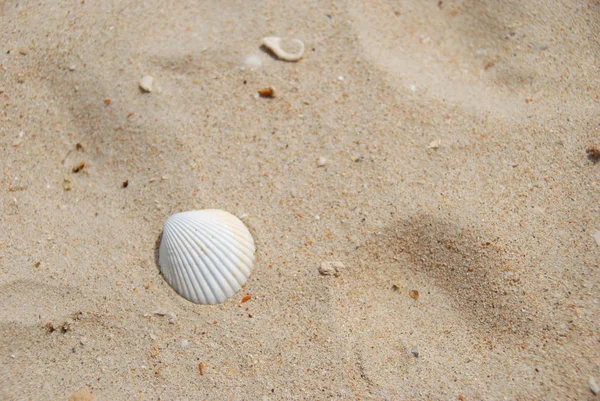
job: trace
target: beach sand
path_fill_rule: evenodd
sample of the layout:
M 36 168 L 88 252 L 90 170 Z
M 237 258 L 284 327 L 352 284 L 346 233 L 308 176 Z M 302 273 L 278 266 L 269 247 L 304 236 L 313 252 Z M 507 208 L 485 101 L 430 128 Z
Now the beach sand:
M 600 146 L 600 3 L 596 1 L 342 1 L 330 2 L 56 1 L 47 2 L 0 0 L 0 400 L 66 400 L 74 394 L 94 394 L 97 400 L 596 400 L 588 380 L 600 381 L 600 248 L 593 236 L 600 227 L 600 165 L 586 149 Z M 195 305 L 178 296 L 161 277 L 155 256 L 164 220 L 175 212 L 207 208 L 221 208 L 243 218 L 257 244 L 255 269 L 242 292 L 217 306 Z M 261 38 L 272 35 L 302 39 L 307 47 L 304 57 L 296 63 L 282 61 L 260 48 Z M 319 275 L 319 267 L 330 260 L 344 263 L 338 277 Z M 154 77 L 152 93 L 140 91 L 139 82 L 146 74 Z M 257 90 L 274 86 L 275 98 L 257 97 Z

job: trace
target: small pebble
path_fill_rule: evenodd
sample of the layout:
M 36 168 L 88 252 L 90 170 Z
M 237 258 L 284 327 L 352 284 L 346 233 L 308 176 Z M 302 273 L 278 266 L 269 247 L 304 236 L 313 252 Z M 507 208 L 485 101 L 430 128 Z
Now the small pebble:
M 586 152 L 588 159 L 594 163 L 596 163 L 600 161 L 600 150 L 597 146 L 593 145 L 591 145 L 586 148 Z
M 259 96 L 265 98 L 274 98 L 275 96 L 275 88 L 273 87 L 267 87 L 258 91 Z
M 588 383 L 590 391 L 595 395 L 596 395 L 600 394 L 600 387 L 596 382 L 594 377 L 589 377 Z
M 183 339 L 180 346 L 181 346 L 182 349 L 184 349 L 188 347 L 189 345 L 189 341 L 187 339 Z
M 340 75 L 337 79 L 340 81 L 344 81 L 344 77 Z
M 439 140 L 435 140 L 431 142 L 430 142 L 428 146 L 428 148 L 433 149 L 438 149 L 440 147 L 441 143 Z
M 140 89 L 145 92 L 148 93 L 152 92 L 153 77 L 149 75 L 146 75 L 140 80 L 139 85 Z
M 414 345 L 411 349 L 410 351 L 413 356 L 417 358 L 419 357 L 419 352 L 418 345 Z
M 176 315 L 173 313 L 169 313 L 169 321 L 168 319 L 169 324 L 175 324 L 176 320 Z
M 327 163 L 327 159 L 323 157 L 319 157 L 319 159 L 317 161 L 317 165 L 318 167 L 322 167 L 326 165 Z
M 325 261 L 327 262 L 322 262 L 318 270 L 320 274 L 326 276 L 333 275 L 337 277 L 341 274 L 341 270 L 345 268 L 344 264 L 342 262 L 336 261 Z
M 82 161 L 73 167 L 72 170 L 73 173 L 77 173 L 84 169 L 86 165 L 85 162 Z
M 17 147 L 20 146 L 23 140 L 24 131 L 20 131 L 17 136 L 17 138 L 13 141 L 12 145 L 13 147 Z
M 76 66 L 74 65 L 70 65 L 69 68 L 70 71 L 74 71 L 76 70 Z

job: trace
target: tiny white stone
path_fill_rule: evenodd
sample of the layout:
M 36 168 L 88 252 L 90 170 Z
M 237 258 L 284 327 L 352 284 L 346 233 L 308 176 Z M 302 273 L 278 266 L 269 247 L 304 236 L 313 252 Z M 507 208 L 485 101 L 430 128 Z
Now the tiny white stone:
M 149 75 L 146 75 L 140 80 L 139 85 L 141 89 L 145 92 L 149 93 L 152 92 L 153 77 Z
M 340 81 L 344 81 L 344 77 L 341 75 L 336 78 Z
M 326 165 L 327 161 L 328 160 L 323 157 L 319 157 L 319 159 L 317 161 L 317 165 L 318 167 L 322 167 Z
M 414 85 L 410 85 L 410 89 L 412 92 L 416 92 L 416 85 L 412 84 Z
M 600 246 L 600 230 L 599 230 L 597 231 L 593 234 L 593 236 L 598 246 Z
M 75 71 L 76 67 L 75 65 L 70 65 L 69 68 L 70 71 Z
M 183 339 L 180 346 L 184 349 L 188 347 L 189 343 L 190 342 L 186 339 Z

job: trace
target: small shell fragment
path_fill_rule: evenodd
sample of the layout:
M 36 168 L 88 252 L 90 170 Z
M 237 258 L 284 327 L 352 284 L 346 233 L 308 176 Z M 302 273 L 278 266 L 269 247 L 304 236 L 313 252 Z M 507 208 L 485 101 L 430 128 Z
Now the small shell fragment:
M 286 61 L 294 62 L 300 60 L 304 54 L 305 46 L 301 40 L 297 39 L 285 39 L 278 37 L 266 37 L 262 39 L 262 44 L 280 59 Z M 288 51 L 290 47 L 294 52 Z M 286 47 L 288 50 L 283 48 Z
M 140 80 L 139 85 L 140 89 L 145 92 L 149 93 L 152 92 L 153 77 L 149 75 L 146 75 Z
M 239 218 L 225 211 L 212 209 L 179 213 L 169 217 L 165 223 L 159 251 L 159 263 L 161 272 L 165 279 L 178 294 L 192 302 L 200 304 L 212 304 L 221 303 L 230 298 L 239 291 L 250 275 L 253 268 L 255 245 L 249 230 Z

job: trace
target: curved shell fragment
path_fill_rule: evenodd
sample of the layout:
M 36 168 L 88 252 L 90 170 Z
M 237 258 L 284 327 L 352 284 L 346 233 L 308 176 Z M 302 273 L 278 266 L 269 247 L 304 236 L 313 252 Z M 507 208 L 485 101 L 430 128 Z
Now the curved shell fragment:
M 210 209 L 179 213 L 169 217 L 165 223 L 159 251 L 159 263 L 161 272 L 167 282 L 178 294 L 192 302 L 200 304 L 212 304 L 221 303 L 230 298 L 239 291 L 250 275 L 253 268 L 255 245 L 250 232 L 240 219 L 229 213 L 221 210 Z
M 300 60 L 304 54 L 305 46 L 301 40 L 297 39 L 284 39 L 280 37 L 266 37 L 262 39 L 262 44 L 280 59 L 286 61 L 294 62 Z M 289 48 L 293 49 L 291 52 Z

